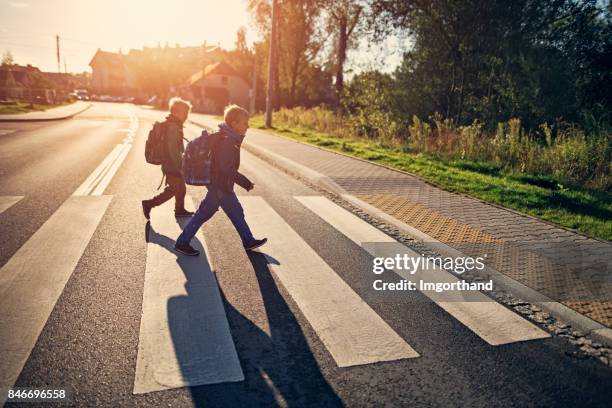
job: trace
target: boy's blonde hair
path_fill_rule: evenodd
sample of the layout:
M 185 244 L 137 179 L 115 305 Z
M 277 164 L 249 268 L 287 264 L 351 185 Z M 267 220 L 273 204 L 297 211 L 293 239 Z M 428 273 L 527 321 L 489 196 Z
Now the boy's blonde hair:
M 191 103 L 179 97 L 174 97 L 169 100 L 169 108 L 170 112 L 175 112 L 177 108 L 182 108 L 187 110 L 187 112 L 190 112 L 192 107 Z
M 249 112 L 245 109 L 235 104 L 233 104 L 226 107 L 224 111 L 224 119 L 225 123 L 229 125 L 229 124 L 234 122 L 241 117 L 249 118 L 250 116 Z

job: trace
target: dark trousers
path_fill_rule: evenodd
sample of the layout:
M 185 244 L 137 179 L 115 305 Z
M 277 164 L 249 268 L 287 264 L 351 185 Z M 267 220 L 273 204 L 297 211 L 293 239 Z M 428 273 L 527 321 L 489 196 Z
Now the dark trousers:
M 234 192 L 224 192 L 215 187 L 210 186 L 204 199 L 197 210 L 183 230 L 177 241 L 178 244 L 188 244 L 195 235 L 199 228 L 215 214 L 219 208 L 222 208 L 236 229 L 245 245 L 247 245 L 254 239 L 250 229 L 246 222 L 243 209 Z
M 186 186 L 182 176 L 166 175 L 166 186 L 162 193 L 147 201 L 151 207 L 159 206 L 174 197 L 175 199 L 175 210 L 180 211 L 184 209 L 184 202 L 186 194 Z

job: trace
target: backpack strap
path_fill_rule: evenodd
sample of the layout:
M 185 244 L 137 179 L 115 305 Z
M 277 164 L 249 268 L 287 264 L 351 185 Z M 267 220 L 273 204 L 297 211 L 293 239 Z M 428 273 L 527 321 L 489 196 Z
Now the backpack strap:
M 160 189 L 164 182 L 164 180 L 166 177 L 165 173 L 162 172 L 163 176 L 162 174 L 162 178 L 159 185 L 157 189 L 158 190 Z

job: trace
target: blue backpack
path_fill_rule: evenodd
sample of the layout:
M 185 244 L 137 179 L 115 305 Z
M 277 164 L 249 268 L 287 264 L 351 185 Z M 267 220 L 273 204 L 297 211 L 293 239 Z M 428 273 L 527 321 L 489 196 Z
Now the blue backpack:
M 212 167 L 213 145 L 217 137 L 216 133 L 209 134 L 207 130 L 203 130 L 200 136 L 194 139 L 187 144 L 183 157 L 182 166 L 182 172 L 186 184 L 197 186 L 206 186 L 211 184 L 212 174 Z

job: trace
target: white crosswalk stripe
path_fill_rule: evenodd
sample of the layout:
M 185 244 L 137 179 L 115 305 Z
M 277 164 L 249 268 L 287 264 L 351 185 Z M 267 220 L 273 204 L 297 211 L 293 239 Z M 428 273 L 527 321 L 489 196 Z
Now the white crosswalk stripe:
M 439 293 L 428 291 L 422 292 L 448 313 L 491 345 L 499 345 L 528 340 L 539 339 L 550 337 L 548 333 L 479 292 L 472 294 L 470 301 L 450 301 Z M 394 239 L 324 197 L 316 196 L 294 197 L 306 207 L 360 246 L 365 243 L 398 243 Z M 429 282 L 454 282 L 459 280 L 455 275 L 439 269 L 435 270 L 420 271 L 420 275 Z M 376 246 L 363 247 L 374 256 L 389 256 L 377 252 Z M 410 275 L 404 270 L 395 270 L 398 275 L 410 280 Z M 403 247 L 409 256 L 418 257 L 417 253 Z
M 418 353 L 408 344 L 350 288 L 286 222 L 260 197 L 240 197 L 251 228 L 269 239 L 268 243 L 261 249 L 269 261 L 270 267 L 278 277 L 332 356 L 339 366 L 343 367 L 409 358 L 418 357 Z
M 2 213 L 24 198 L 23 196 L 0 196 L 0 214 Z
M 173 203 L 167 202 L 152 213 L 151 226 L 149 230 L 142 313 L 134 389 L 135 394 L 187 386 L 242 381 L 244 377 L 232 338 L 216 279 L 208 262 L 200 231 L 191 244 L 202 252 L 198 257 L 178 256 L 173 250 L 174 241 L 181 231 L 173 215 Z M 186 208 L 192 208 L 191 200 L 186 200 Z
M 0 310 L 2 314 L 0 324 L 0 390 L 12 387 L 32 350 L 54 306 L 62 292 L 77 263 L 90 240 L 111 200 L 111 196 L 83 197 L 72 196 L 66 201 L 17 252 L 0 270 Z

